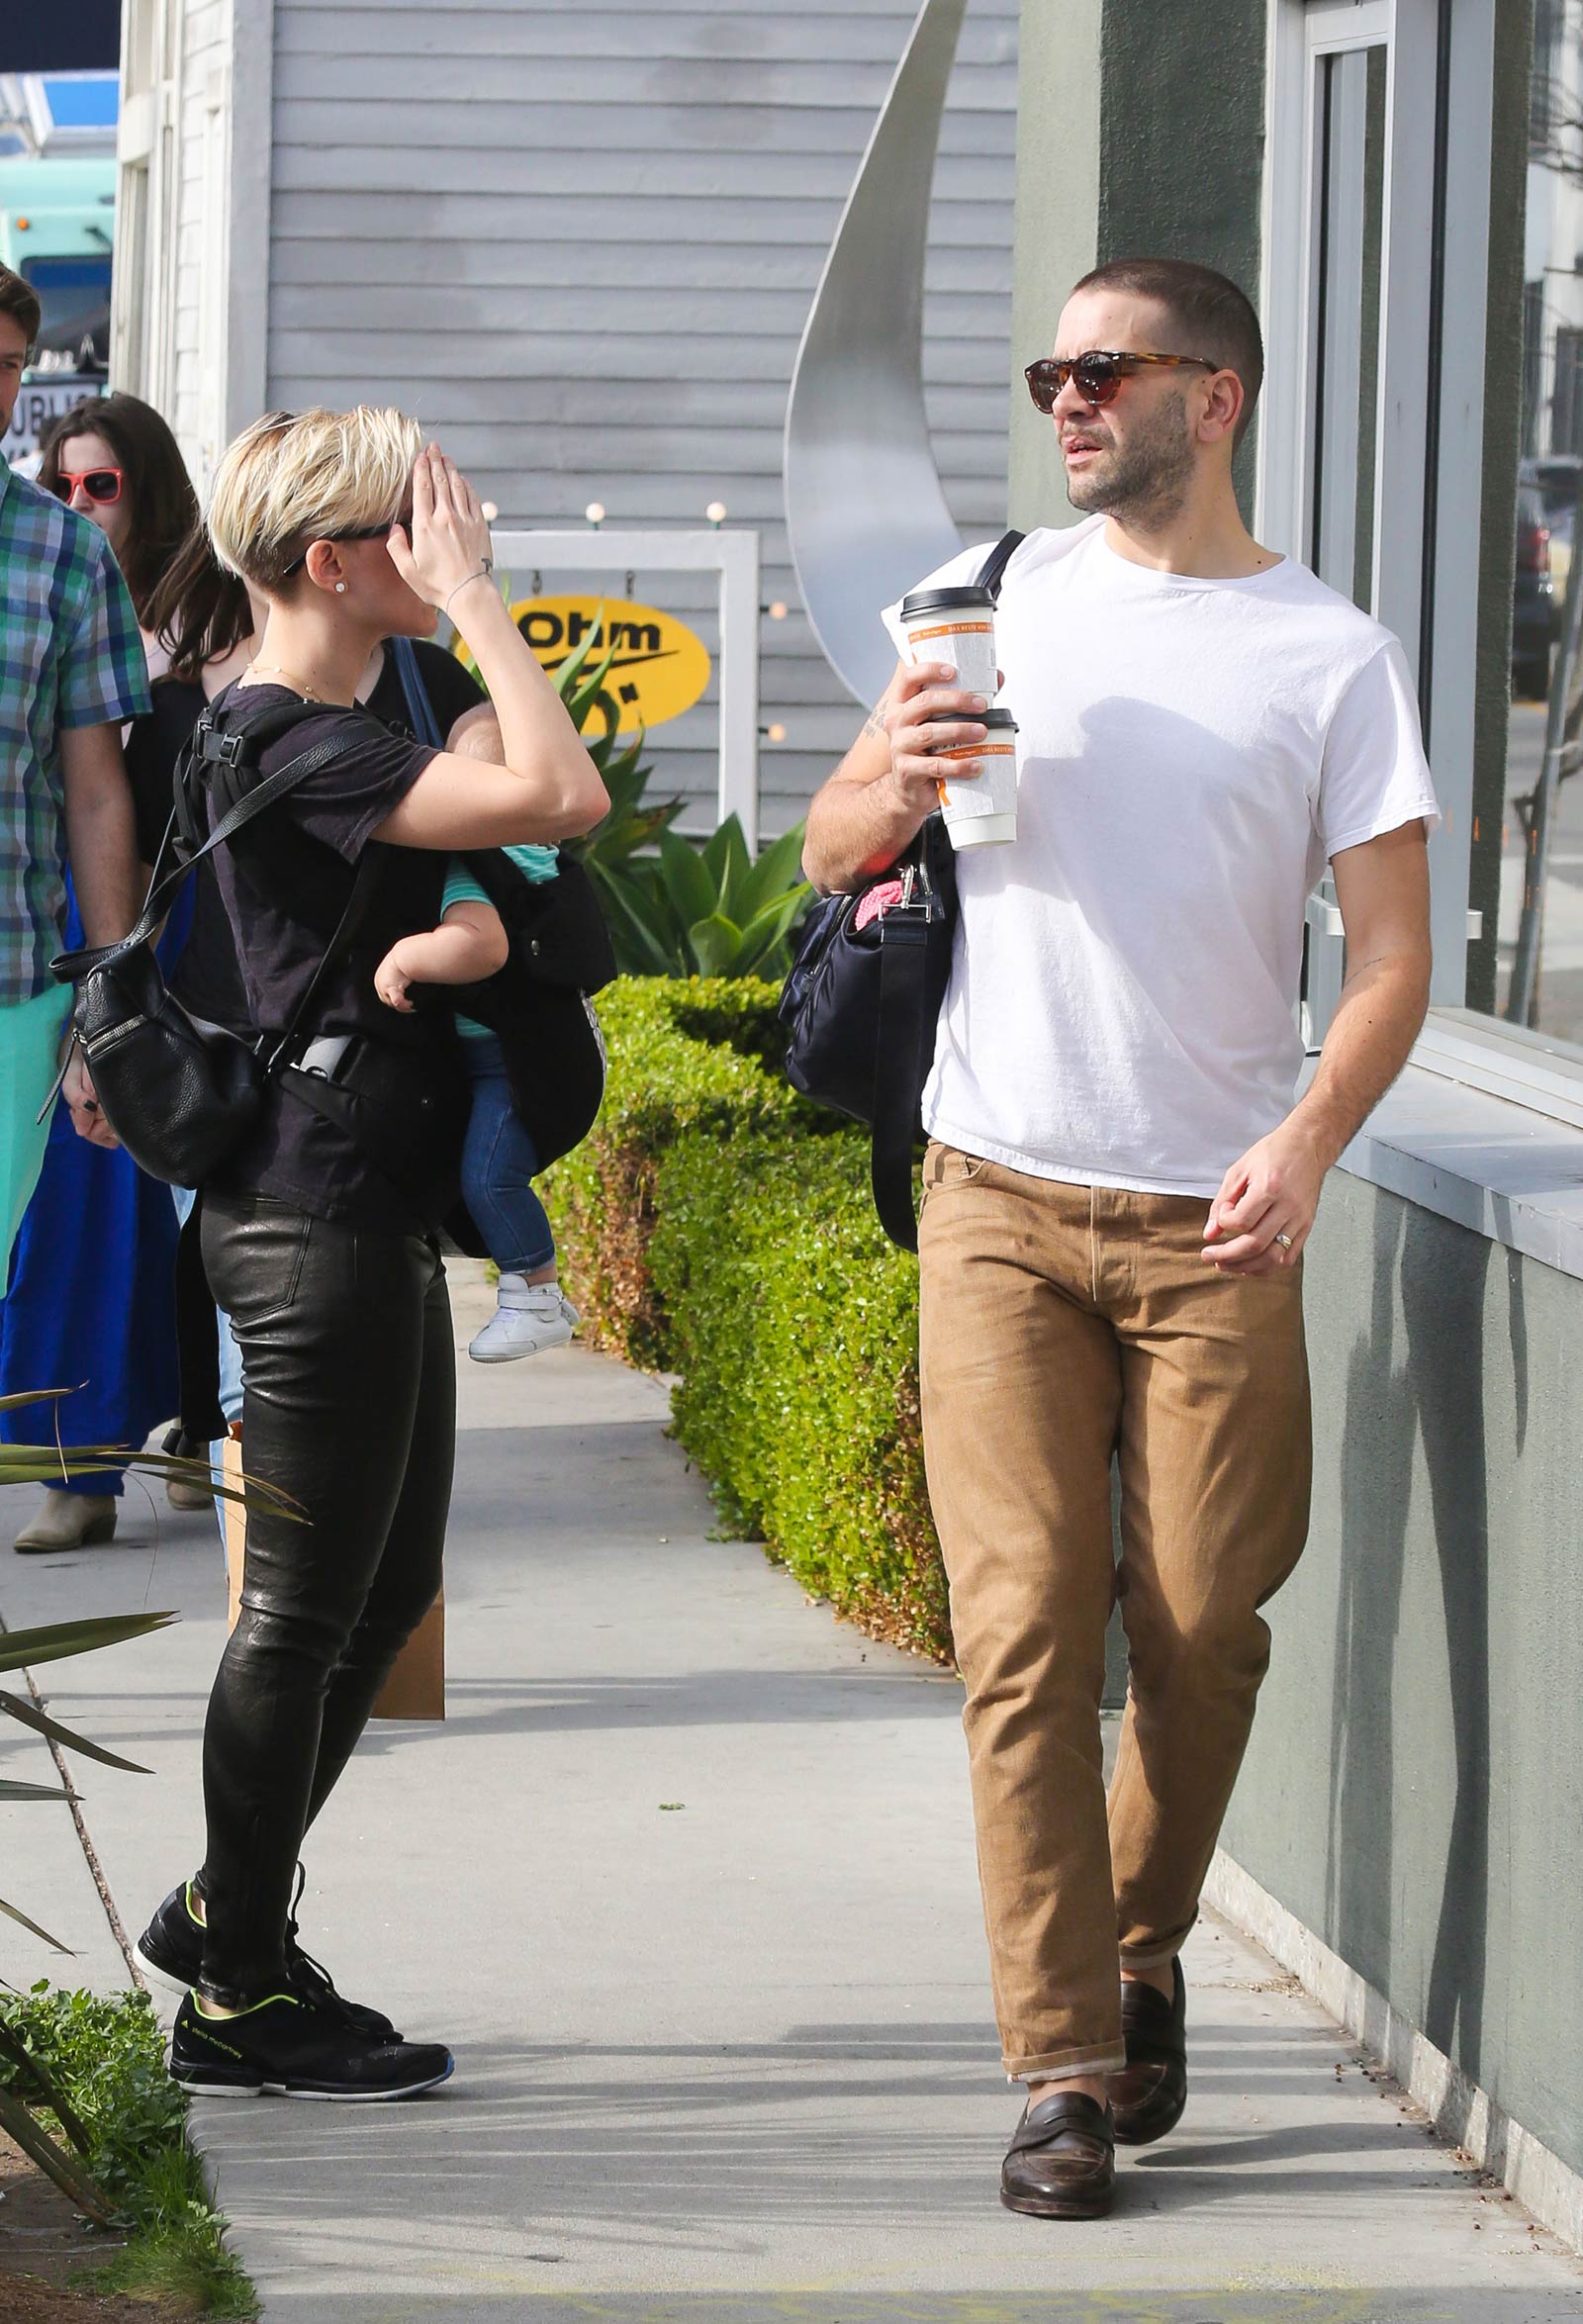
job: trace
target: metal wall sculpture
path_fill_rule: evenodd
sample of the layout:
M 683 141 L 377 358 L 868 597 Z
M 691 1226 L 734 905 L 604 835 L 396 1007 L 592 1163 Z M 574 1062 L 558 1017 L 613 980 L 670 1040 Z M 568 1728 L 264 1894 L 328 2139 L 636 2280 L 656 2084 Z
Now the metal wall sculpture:
M 896 658 L 876 611 L 965 545 L 946 504 L 926 419 L 922 376 L 923 280 L 931 191 L 940 123 L 968 0 L 923 0 L 838 227 L 803 333 L 790 394 L 785 444 L 786 502 L 791 551 L 810 623 L 832 667 L 860 700 L 873 701 L 887 683 Z

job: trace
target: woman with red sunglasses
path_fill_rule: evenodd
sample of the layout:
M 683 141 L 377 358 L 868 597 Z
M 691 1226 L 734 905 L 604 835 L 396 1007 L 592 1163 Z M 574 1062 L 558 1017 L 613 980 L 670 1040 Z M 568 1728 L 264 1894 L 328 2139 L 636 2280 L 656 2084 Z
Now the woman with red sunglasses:
M 16 1245 L 0 1328 L 0 1394 L 66 1381 L 76 1390 L 58 1409 L 65 1441 L 139 1445 L 179 1408 L 176 1265 L 178 1223 L 167 1188 L 146 1177 L 122 1151 L 80 1138 L 63 1106 L 52 1123 L 43 1170 Z M 169 588 L 183 544 L 200 526 L 198 501 L 173 435 L 158 412 L 132 395 L 116 394 L 78 406 L 60 418 L 45 445 L 38 481 L 105 532 L 130 589 L 151 675 L 168 667 Z M 188 690 L 155 685 L 153 710 L 132 723 L 124 738 L 141 860 L 149 871 L 169 816 L 173 758 L 185 737 L 178 700 Z M 115 1533 L 123 1478 L 113 1472 L 47 1486 L 40 1509 L 14 1539 L 21 1552 L 61 1551 L 108 1541 Z M 224 653 L 251 635 L 246 594 L 210 559 L 207 571 L 189 574 L 183 611 L 202 628 L 210 651 Z M 0 1414 L 0 1434 L 11 1442 L 51 1442 L 57 1423 L 53 1405 Z M 186 941 L 193 910 L 191 889 L 179 900 L 159 949 L 167 975 Z M 202 1489 L 173 1482 L 169 1493 L 176 1507 L 208 1506 Z M 67 947 L 82 940 L 68 881 Z
M 137 608 L 151 678 L 157 678 L 169 660 L 148 619 L 151 600 L 182 546 L 200 523 L 200 506 L 174 435 L 157 410 L 134 396 L 120 392 L 76 406 L 58 420 L 45 442 L 38 477 L 39 484 L 99 526 L 110 542 Z

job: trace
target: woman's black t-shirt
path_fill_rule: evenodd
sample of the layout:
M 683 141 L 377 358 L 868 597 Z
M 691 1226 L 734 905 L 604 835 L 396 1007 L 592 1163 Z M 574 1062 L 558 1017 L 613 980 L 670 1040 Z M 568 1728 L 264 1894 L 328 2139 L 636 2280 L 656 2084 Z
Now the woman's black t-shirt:
M 227 1193 L 258 1193 L 326 1218 L 357 1218 L 400 1232 L 432 1229 L 449 1208 L 467 1116 L 450 1009 L 421 993 L 411 1017 L 385 1007 L 373 992 L 373 971 L 396 940 L 438 924 L 447 858 L 443 852 L 380 846 L 370 835 L 404 798 L 436 753 L 383 723 L 369 706 L 316 708 L 260 752 L 260 778 L 332 737 L 340 745 L 332 759 L 211 858 L 232 930 L 248 1016 L 258 1033 L 284 1034 L 342 918 L 366 848 L 377 848 L 381 859 L 365 917 L 351 949 L 332 966 L 314 1001 L 304 1033 L 371 1036 L 385 1064 L 400 1056 L 398 1115 L 415 1129 L 419 1109 L 442 1129 L 421 1169 L 405 1170 L 400 1136 L 353 1136 L 343 1119 L 329 1119 L 302 1095 L 300 1076 L 272 1075 L 260 1122 L 213 1177 Z M 442 731 L 465 709 L 434 700 Z M 288 691 L 268 686 L 247 692 L 273 703 Z
M 251 1036 L 246 994 L 238 967 L 231 922 L 209 859 L 193 874 L 196 891 L 192 928 L 169 982 L 172 993 L 191 1015 L 247 1039 Z M 420 677 L 441 734 L 447 736 L 459 718 L 488 699 L 480 685 L 453 655 L 428 641 L 415 642 Z M 410 736 L 410 713 L 395 659 L 387 650 L 379 677 L 363 706 L 394 731 Z M 200 688 L 162 679 L 152 689 L 156 714 L 166 690 L 192 699 L 192 708 L 180 740 L 185 741 L 205 701 Z M 133 743 L 137 740 L 139 720 L 128 748 L 129 771 L 133 773 L 135 796 L 142 800 L 149 780 L 133 767 Z M 169 816 L 175 752 L 163 769 L 163 815 Z

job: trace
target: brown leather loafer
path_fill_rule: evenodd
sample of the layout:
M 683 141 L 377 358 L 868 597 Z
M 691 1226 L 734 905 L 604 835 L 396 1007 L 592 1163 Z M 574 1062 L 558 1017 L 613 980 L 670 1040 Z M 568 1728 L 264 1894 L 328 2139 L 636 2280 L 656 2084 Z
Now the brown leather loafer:
M 1104 2216 L 1113 2204 L 1115 2182 L 1114 2156 L 1115 2134 L 1110 2108 L 1079 2092 L 1064 2092 L 1044 2100 L 1025 2112 L 1004 2158 L 1001 2177 L 1001 2202 L 1012 2211 L 1045 2217 L 1077 2219 Z
M 1179 1960 L 1173 1963 L 1173 1997 L 1169 2001 L 1152 1986 L 1133 1980 L 1122 1985 L 1122 2022 L 1127 2061 L 1126 2068 L 1105 2078 L 1118 2142 L 1131 2145 L 1149 2144 L 1166 2135 L 1179 2121 L 1186 2102 L 1185 1983 Z

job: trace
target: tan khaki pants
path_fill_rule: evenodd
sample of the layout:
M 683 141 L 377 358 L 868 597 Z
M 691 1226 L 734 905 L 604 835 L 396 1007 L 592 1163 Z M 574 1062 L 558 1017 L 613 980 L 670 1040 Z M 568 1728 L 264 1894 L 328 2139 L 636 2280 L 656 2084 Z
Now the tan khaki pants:
M 948 1573 L 954 1638 L 968 1690 L 965 1717 L 995 2006 L 1009 2075 L 1102 2072 L 1122 2065 L 1118 1966 L 1168 1962 L 1187 1935 L 1250 1730 L 1270 1637 L 1257 1610 L 1296 1565 L 1307 1531 L 1312 1453 L 1299 1267 L 1257 1278 L 1224 1277 L 1201 1259 L 1205 1201 L 1050 1182 L 931 1145 L 920 1228 L 922 1409 L 928 1483 Z M 1118 1584 L 1129 1648 L 1130 1692 L 1106 1819 L 1099 1720 L 1106 1626 Z M 1111 1454 L 1120 1453 L 1123 1560 L 1112 1566 Z

